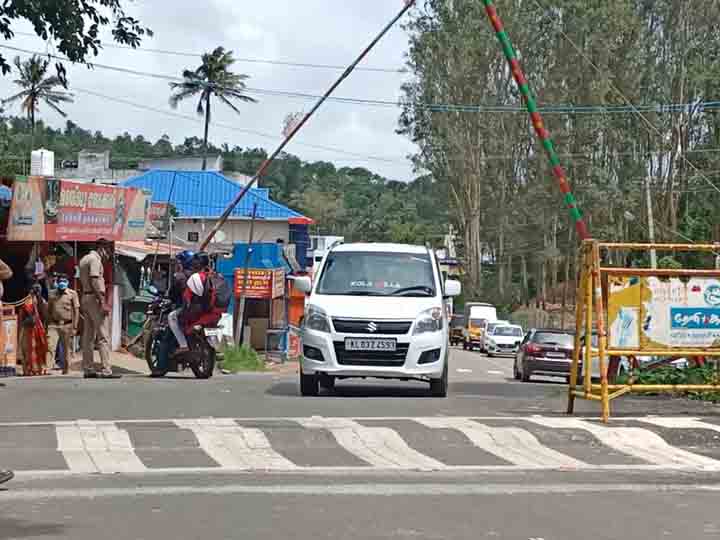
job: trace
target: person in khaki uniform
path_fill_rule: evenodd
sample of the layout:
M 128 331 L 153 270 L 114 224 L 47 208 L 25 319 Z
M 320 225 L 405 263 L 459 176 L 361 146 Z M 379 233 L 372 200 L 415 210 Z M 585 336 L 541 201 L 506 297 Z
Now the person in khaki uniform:
M 109 321 L 110 307 L 106 300 L 106 286 L 104 277 L 103 260 L 110 257 L 110 245 L 105 239 L 98 239 L 96 248 L 92 250 L 80 260 L 79 270 L 82 293 L 80 304 L 81 311 L 83 318 L 83 332 L 81 338 L 84 378 L 100 378 L 117 379 L 121 376 L 113 374 L 110 360 L 109 333 Z M 97 344 L 102 366 L 102 372 L 96 373 L 94 363 L 94 348 Z
M 69 288 L 69 281 L 66 275 L 58 275 L 56 288 L 49 293 L 48 305 L 48 343 L 49 347 L 47 357 L 46 370 L 50 371 L 54 368 L 56 361 L 56 353 L 58 341 L 62 340 L 65 356 L 65 361 L 63 373 L 67 373 L 73 358 L 73 352 L 72 339 L 77 333 L 80 315 L 79 311 L 80 307 L 79 298 L 76 292 Z

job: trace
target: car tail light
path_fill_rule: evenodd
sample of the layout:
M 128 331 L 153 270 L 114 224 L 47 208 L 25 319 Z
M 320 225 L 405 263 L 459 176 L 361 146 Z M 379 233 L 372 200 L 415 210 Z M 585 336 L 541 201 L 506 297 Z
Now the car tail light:
M 529 356 L 539 355 L 542 351 L 541 347 L 535 344 L 531 343 L 529 343 L 528 345 L 527 343 L 525 350 L 526 354 L 531 355 Z

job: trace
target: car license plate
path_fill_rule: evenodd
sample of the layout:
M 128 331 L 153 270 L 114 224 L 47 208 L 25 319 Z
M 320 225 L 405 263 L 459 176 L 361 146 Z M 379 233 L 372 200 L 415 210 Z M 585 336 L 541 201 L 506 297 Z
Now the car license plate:
M 350 351 L 377 351 L 394 352 L 396 351 L 397 343 L 395 339 L 372 339 L 350 338 L 346 338 L 345 343 L 345 350 Z
M 219 338 L 221 337 L 221 329 L 217 328 L 211 328 L 213 329 L 205 328 L 204 331 L 205 336 L 209 337 L 212 336 Z
M 563 360 L 566 356 L 564 353 L 560 352 L 547 352 L 546 355 L 546 357 L 551 358 L 563 358 Z

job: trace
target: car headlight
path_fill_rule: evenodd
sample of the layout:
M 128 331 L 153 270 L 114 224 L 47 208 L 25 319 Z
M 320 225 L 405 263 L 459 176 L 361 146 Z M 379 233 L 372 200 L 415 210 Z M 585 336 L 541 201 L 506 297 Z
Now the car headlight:
M 432 308 L 421 313 L 416 320 L 413 335 L 417 335 L 430 332 L 436 332 L 443 329 L 443 325 L 442 308 Z
M 304 320 L 304 327 L 310 330 L 321 332 L 329 333 L 331 332 L 329 319 L 325 311 L 315 306 L 310 305 L 308 308 Z
M 496 345 L 496 344 L 493 339 L 488 339 L 487 341 L 487 345 L 491 347 L 495 347 Z

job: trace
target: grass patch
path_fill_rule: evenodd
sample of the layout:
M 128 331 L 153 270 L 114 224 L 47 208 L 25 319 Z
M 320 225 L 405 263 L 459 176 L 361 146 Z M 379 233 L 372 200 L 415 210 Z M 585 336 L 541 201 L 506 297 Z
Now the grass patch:
M 264 361 L 259 356 L 256 351 L 246 345 L 238 347 L 234 346 L 225 347 L 222 351 L 222 356 L 221 365 L 222 369 L 226 370 L 232 373 L 247 372 L 258 372 L 265 371 Z

